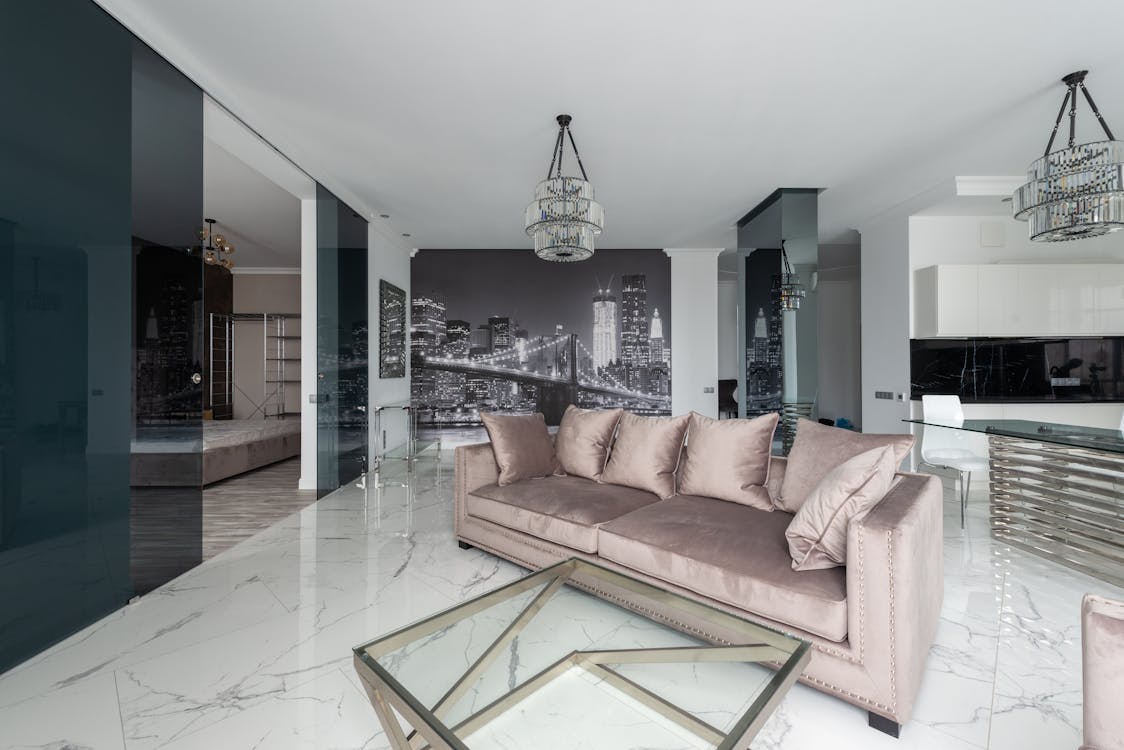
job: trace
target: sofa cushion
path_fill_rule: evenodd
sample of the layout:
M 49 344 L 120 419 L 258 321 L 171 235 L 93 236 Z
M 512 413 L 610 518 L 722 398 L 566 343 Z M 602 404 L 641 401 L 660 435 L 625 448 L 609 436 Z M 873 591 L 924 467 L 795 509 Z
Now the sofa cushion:
M 802 571 L 828 568 L 844 565 L 846 561 L 848 527 L 852 520 L 863 516 L 886 495 L 895 480 L 897 464 L 891 445 L 867 451 L 847 460 L 828 473 L 807 498 L 785 532 L 794 570 Z
M 678 417 L 644 417 L 626 412 L 620 419 L 616 438 L 600 481 L 650 491 L 665 499 L 675 495 L 675 474 L 677 470 L 689 419 L 689 414 Z
M 750 419 L 717 420 L 692 412 L 690 416 L 684 462 L 679 471 L 679 493 L 718 498 L 770 511 L 774 506 L 765 486 L 768 478 L 773 436 L 779 417 L 775 412 Z
M 560 466 L 566 474 L 594 480 L 600 479 L 607 460 L 611 442 L 624 409 L 588 410 L 569 405 L 564 414 L 555 441 L 555 450 Z
M 527 480 L 506 486 L 490 485 L 475 490 L 465 498 L 466 514 L 590 554 L 598 551 L 597 526 L 660 500 L 653 494 L 627 487 L 599 484 L 579 477 L 553 476 Z
M 847 634 L 846 568 L 794 572 L 784 532 L 793 516 L 781 511 L 771 512 L 716 499 L 682 495 L 640 509 L 601 526 L 599 533 L 599 556 L 741 609 L 836 642 L 844 641 Z
M 552 475 L 557 468 L 553 442 L 546 425 L 544 415 L 540 413 L 525 415 L 504 415 L 481 412 L 481 418 L 488 433 L 499 470 L 498 484 L 506 485 L 526 479 Z
M 780 497 L 775 506 L 790 513 L 796 513 L 807 497 L 827 473 L 843 462 L 861 453 L 876 448 L 892 446 L 897 464 L 906 458 L 914 443 L 914 436 L 899 434 L 865 434 L 817 423 L 810 420 L 800 419 L 792 448 L 789 454 Z

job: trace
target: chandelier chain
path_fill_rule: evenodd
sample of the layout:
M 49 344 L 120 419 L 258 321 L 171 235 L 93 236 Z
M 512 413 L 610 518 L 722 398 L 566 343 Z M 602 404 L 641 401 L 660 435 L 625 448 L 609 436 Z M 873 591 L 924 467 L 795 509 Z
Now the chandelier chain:
M 1114 136 L 1104 118 L 1099 111 L 1094 101 L 1083 82 L 1082 81 L 1079 85 L 1093 113 L 1102 127 L 1106 135 L 1108 140 L 1115 140 Z

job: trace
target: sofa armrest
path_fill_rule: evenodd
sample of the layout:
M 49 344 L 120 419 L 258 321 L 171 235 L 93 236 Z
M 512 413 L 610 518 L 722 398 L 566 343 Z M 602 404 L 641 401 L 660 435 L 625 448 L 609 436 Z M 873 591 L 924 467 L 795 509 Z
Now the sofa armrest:
M 938 478 L 929 474 L 899 474 L 900 480 L 866 516 L 852 523 L 848 529 L 847 574 L 849 639 L 876 687 L 884 714 L 900 723 L 908 720 L 937 626 L 943 600 L 943 489 Z
M 459 533 L 461 520 L 465 515 L 465 500 L 468 494 L 477 489 L 498 482 L 499 470 L 491 443 L 480 443 L 459 446 L 454 449 L 454 461 L 455 475 L 454 480 L 455 518 L 455 527 Z

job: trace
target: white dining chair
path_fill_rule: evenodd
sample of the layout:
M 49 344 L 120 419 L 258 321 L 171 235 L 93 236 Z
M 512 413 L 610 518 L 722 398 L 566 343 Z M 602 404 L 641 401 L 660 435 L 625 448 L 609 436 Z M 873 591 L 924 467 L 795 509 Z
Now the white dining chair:
M 972 472 L 987 471 L 989 467 L 987 453 L 981 453 L 974 443 L 978 443 L 977 435 L 958 429 L 965 419 L 959 396 L 951 395 L 922 395 L 923 418 L 926 423 L 923 433 L 921 451 L 922 463 L 937 468 L 958 471 L 960 484 L 961 528 L 965 526 L 966 507 Z M 947 428 L 930 426 L 933 423 L 945 423 Z

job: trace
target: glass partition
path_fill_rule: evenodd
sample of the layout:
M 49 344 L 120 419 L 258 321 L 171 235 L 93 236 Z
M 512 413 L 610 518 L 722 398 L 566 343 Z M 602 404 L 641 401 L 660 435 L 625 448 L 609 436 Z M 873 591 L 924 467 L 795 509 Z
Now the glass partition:
M 317 486 L 320 493 L 327 493 L 357 478 L 366 471 L 368 432 L 368 355 L 369 349 L 367 255 L 367 222 L 325 188 L 317 186 L 317 430 Z
M 130 186 L 131 36 L 91 2 L 71 0 L 50 3 L 3 3 L 0 14 L 5 40 L 0 46 L 0 79 L 7 114 L 0 122 L 0 416 L 0 672 L 129 600 L 129 456 L 132 412 Z
M 143 594 L 202 562 L 202 526 L 204 347 L 204 287 L 199 232 L 203 217 L 203 99 L 201 90 L 146 45 L 134 39 L 132 81 L 132 240 L 135 259 L 134 323 L 135 351 L 135 430 L 132 445 L 131 576 L 135 593 Z
M 202 92 L 91 1 L 59 0 L 49 3 L 3 3 L 0 12 L 6 40 L 0 47 L 0 79 L 9 116 L 0 119 L 0 424 L 0 673 L 199 562 L 201 491 L 201 384 L 197 382 L 202 292 L 195 229 L 202 217 Z

